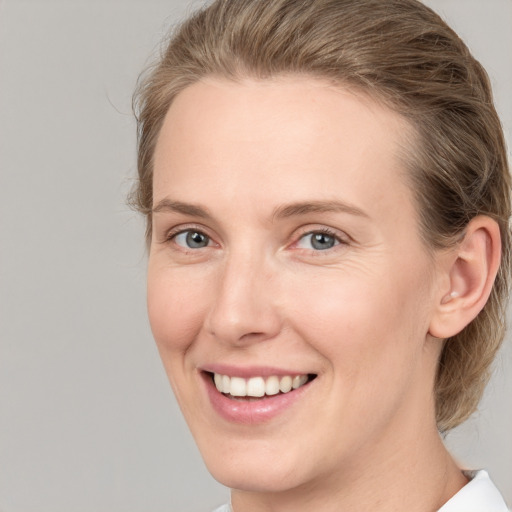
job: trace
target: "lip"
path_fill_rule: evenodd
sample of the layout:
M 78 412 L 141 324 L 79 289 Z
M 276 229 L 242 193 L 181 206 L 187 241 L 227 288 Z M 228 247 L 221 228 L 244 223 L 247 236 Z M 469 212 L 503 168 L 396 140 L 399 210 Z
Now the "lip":
M 315 379 L 296 389 L 286 393 L 269 396 L 254 400 L 238 399 L 232 399 L 219 392 L 214 385 L 211 375 L 212 372 L 233 376 L 247 378 L 254 376 L 263 376 L 300 375 L 305 373 L 297 372 L 289 372 L 272 368 L 251 367 L 245 368 L 237 368 L 215 365 L 215 371 L 203 369 L 200 373 L 206 392 L 213 410 L 224 419 L 232 423 L 247 425 L 265 423 L 282 414 L 288 410 L 308 392 Z
M 306 371 L 286 370 L 281 368 L 265 366 L 246 366 L 242 367 L 220 364 L 212 364 L 210 365 L 206 365 L 199 368 L 202 372 L 217 373 L 223 375 L 228 375 L 231 377 L 239 377 L 248 379 L 249 378 L 259 376 L 264 377 L 276 376 L 280 377 L 288 375 L 292 376 L 312 373 Z

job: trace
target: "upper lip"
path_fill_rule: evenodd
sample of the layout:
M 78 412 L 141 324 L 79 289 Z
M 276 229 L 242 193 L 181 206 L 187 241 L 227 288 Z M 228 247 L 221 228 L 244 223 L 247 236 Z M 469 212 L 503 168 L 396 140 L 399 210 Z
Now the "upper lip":
M 204 372 L 215 373 L 232 377 L 249 378 L 259 376 L 263 377 L 278 376 L 290 376 L 311 374 L 313 372 L 294 369 L 286 369 L 269 366 L 237 366 L 222 364 L 214 364 L 202 365 L 199 369 Z

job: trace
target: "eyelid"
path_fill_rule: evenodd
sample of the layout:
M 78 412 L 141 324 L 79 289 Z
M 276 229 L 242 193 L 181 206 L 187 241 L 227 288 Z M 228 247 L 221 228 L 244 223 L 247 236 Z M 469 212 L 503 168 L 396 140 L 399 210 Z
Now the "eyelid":
M 338 253 L 338 251 L 346 249 L 346 247 L 352 243 L 352 238 L 344 231 L 323 225 L 307 225 L 298 229 L 293 236 L 293 240 L 288 247 L 290 249 L 297 252 L 299 254 L 308 255 L 308 257 L 316 257 L 324 258 Z M 335 239 L 335 244 L 331 247 L 323 249 L 299 247 L 300 243 L 305 237 L 320 233 L 329 236 Z
M 328 252 L 333 250 L 340 245 L 347 245 L 353 242 L 352 237 L 344 231 L 324 225 L 314 225 L 309 224 L 296 230 L 292 237 L 292 242 L 287 246 L 292 248 L 297 245 L 300 240 L 306 236 L 318 233 L 322 233 L 332 237 L 337 241 L 336 245 L 329 249 L 323 251 L 310 249 L 311 252 Z M 165 244 L 172 242 L 175 237 L 180 234 L 189 231 L 196 231 L 202 233 L 208 237 L 211 243 L 206 247 L 222 245 L 216 241 L 216 235 L 211 233 L 211 230 L 205 226 L 197 223 L 186 223 L 174 226 L 164 231 L 161 238 L 160 243 Z M 299 250 L 309 251 L 309 250 L 295 247 Z M 197 249 L 190 249 L 196 252 Z
M 330 233 L 323 231 L 322 232 L 316 231 L 308 233 L 303 235 L 297 240 L 296 245 L 301 245 L 308 239 L 312 246 L 316 237 L 320 235 L 329 239 L 333 244 L 332 248 L 331 246 L 321 250 L 326 250 L 331 249 L 336 246 L 342 243 L 338 237 L 333 235 Z M 307 247 L 299 247 L 305 249 L 310 249 Z M 316 251 L 320 249 L 316 249 L 313 247 Z
M 347 244 L 351 242 L 352 238 L 344 231 L 327 226 L 323 225 L 319 225 L 315 226 L 308 225 L 298 229 L 294 237 L 294 243 L 296 243 L 305 236 L 319 233 L 331 236 L 336 239 L 339 243 L 343 244 Z
M 186 250 L 195 250 L 204 249 L 212 246 L 212 241 L 210 237 L 204 233 L 200 232 L 197 230 L 186 230 L 178 233 L 172 237 L 173 242 L 178 246 Z M 187 243 L 198 234 L 200 239 L 199 245 L 194 247 Z M 189 239 L 190 234 L 192 235 L 190 240 Z
M 162 238 L 161 243 L 165 244 L 171 242 L 180 234 L 191 231 L 195 231 L 203 234 L 207 236 L 212 244 L 213 245 L 219 245 L 215 240 L 215 236 L 213 236 L 208 228 L 199 224 L 195 223 L 187 223 L 171 227 L 171 228 L 164 231 Z

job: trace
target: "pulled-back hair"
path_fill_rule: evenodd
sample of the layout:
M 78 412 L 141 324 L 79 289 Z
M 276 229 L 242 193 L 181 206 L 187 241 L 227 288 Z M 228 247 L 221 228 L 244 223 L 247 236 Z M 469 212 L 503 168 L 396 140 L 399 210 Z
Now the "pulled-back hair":
M 190 17 L 174 31 L 161 58 L 140 80 L 134 99 L 138 125 L 138 182 L 131 199 L 135 207 L 147 216 L 147 240 L 151 237 L 152 180 L 155 145 L 165 116 L 175 96 L 186 87 L 207 76 L 221 76 L 235 81 L 247 77 L 264 79 L 286 74 L 321 78 L 362 91 L 407 119 L 416 135 L 407 152 L 406 161 L 409 183 L 416 199 L 421 233 L 427 247 L 433 250 L 456 244 L 471 219 L 478 215 L 489 215 L 501 226 L 502 262 L 489 300 L 476 319 L 457 335 L 445 341 L 439 363 L 435 386 L 437 426 L 443 431 L 454 427 L 466 419 L 476 408 L 489 377 L 491 364 L 504 337 L 505 311 L 509 285 L 510 251 L 509 221 L 510 209 L 508 164 L 502 127 L 494 107 L 488 75 L 458 36 L 429 8 L 415 0 L 217 0 Z

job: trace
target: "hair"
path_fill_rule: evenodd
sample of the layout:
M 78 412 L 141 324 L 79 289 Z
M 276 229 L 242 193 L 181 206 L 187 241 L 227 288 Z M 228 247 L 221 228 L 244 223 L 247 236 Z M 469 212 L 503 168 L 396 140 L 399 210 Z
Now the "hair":
M 155 147 L 164 118 L 173 100 L 183 89 L 207 76 L 218 76 L 235 81 L 245 78 L 267 79 L 285 74 L 321 78 L 362 91 L 404 117 L 413 128 L 415 139 L 408 149 L 406 163 L 410 185 L 417 203 L 421 235 L 430 250 L 447 248 L 459 242 L 469 221 L 477 215 L 489 215 L 499 224 L 502 244 L 502 261 L 489 300 L 476 319 L 457 335 L 445 340 L 435 381 L 436 420 L 440 431 L 449 430 L 464 421 L 476 408 L 490 375 L 491 364 L 503 340 L 510 271 L 510 183 L 505 142 L 500 121 L 494 107 L 489 79 L 484 69 L 453 30 L 433 11 L 416 0 L 218 0 L 198 11 L 176 28 L 158 62 L 140 77 L 134 100 L 138 126 L 138 180 L 130 201 L 147 219 L 147 241 L 151 239 L 152 178 Z

